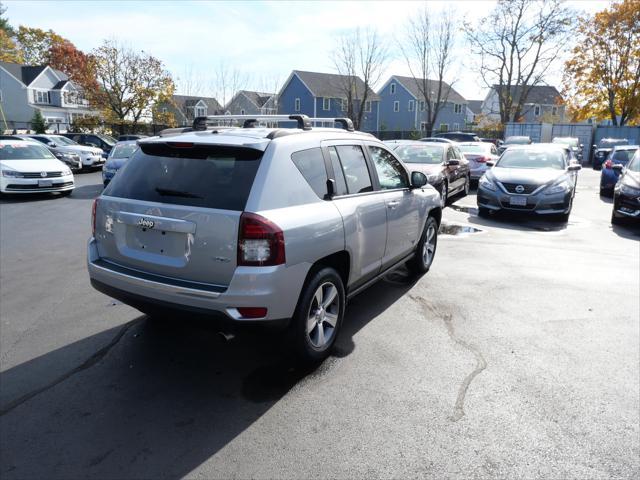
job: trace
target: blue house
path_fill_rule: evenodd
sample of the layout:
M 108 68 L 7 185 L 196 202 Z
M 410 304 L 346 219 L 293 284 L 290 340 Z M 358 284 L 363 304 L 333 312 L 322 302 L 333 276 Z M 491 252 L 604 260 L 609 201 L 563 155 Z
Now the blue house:
M 378 116 L 379 106 L 379 96 L 373 91 L 368 88 L 367 100 L 363 106 L 361 100 L 364 95 L 365 87 L 363 80 L 358 77 L 352 77 L 336 74 L 298 71 L 294 69 L 284 84 L 278 96 L 278 114 L 304 114 L 312 118 L 331 117 L 346 117 L 348 112 L 347 97 L 348 85 L 355 83 L 355 93 L 353 103 L 353 111 L 358 112 L 362 106 L 364 110 L 360 130 L 367 131 L 377 131 L 379 126 Z
M 378 93 L 380 100 L 380 124 L 383 129 L 394 131 L 428 130 L 428 122 L 424 99 L 422 92 L 423 79 L 393 75 L 384 84 Z M 458 92 L 444 81 L 442 92 L 449 92 L 446 100 L 435 120 L 433 127 L 433 132 L 442 131 L 457 131 L 465 128 L 467 113 L 467 101 Z M 437 91 L 438 82 L 433 80 L 427 80 L 427 85 L 434 99 Z

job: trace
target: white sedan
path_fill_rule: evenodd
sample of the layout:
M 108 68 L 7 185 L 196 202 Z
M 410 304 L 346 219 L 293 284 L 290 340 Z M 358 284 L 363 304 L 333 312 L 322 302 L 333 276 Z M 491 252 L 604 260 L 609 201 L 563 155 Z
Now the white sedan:
M 5 194 L 14 193 L 59 192 L 63 194 L 70 194 L 74 188 L 74 177 L 68 166 L 61 162 L 45 147 L 32 142 L 16 140 L 0 140 L 0 193 Z

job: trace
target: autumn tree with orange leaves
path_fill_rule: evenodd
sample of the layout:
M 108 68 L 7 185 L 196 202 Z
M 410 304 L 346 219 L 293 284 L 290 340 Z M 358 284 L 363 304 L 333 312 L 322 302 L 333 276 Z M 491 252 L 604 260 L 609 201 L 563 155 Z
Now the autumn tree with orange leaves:
M 592 118 L 610 118 L 614 126 L 623 126 L 627 124 L 640 122 L 640 0 L 623 0 L 594 15 L 580 18 L 577 30 L 576 45 L 573 49 L 571 58 L 566 62 L 563 83 L 570 104 L 570 108 L 577 120 Z

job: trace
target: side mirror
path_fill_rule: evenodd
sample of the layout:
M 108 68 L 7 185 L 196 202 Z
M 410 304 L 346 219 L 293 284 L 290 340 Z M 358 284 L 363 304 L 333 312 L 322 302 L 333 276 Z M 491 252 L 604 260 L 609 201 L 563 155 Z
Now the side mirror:
M 493 161 L 487 161 L 486 164 L 488 167 L 493 167 L 495 164 L 495 162 Z
M 582 169 L 581 165 L 577 164 L 571 164 L 573 165 L 569 165 L 567 169 L 569 171 L 578 171 Z
M 579 144 L 579 148 L 582 149 L 584 148 L 584 145 L 583 144 Z
M 452 159 L 445 162 L 445 166 L 458 166 L 460 163 L 460 161 L 456 159 Z
M 597 145 L 593 144 L 595 145 L 592 145 L 592 149 L 597 149 Z
M 419 172 L 415 171 L 411 173 L 411 187 L 414 188 L 418 188 L 422 187 L 427 184 L 427 178 L 425 174 L 421 172 Z
M 624 169 L 624 166 L 621 164 L 613 164 L 611 168 L 619 173 Z
M 55 147 L 57 145 L 54 142 L 50 141 L 46 143 L 48 144 L 47 145 L 51 147 Z

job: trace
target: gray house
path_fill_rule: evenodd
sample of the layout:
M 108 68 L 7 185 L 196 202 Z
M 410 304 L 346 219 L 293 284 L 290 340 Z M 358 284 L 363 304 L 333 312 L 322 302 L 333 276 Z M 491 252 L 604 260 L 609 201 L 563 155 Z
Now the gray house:
M 211 97 L 179 95 L 173 95 L 171 101 L 158 104 L 157 109 L 163 113 L 172 113 L 177 124 L 181 126 L 191 126 L 195 117 L 220 114 L 224 113 L 222 107 L 216 99 Z
M 271 115 L 277 113 L 277 97 L 275 93 L 268 93 L 243 90 L 239 90 L 234 96 L 225 108 L 225 113 L 236 115 Z
M 72 81 L 62 72 L 45 65 L 41 66 L 30 66 L 0 61 L 0 131 L 23 130 L 31 130 L 31 121 L 36 110 L 39 110 L 47 123 L 49 131 L 66 131 L 77 117 L 94 116 L 97 112 L 91 110 L 89 103 L 84 97 L 82 89 Z
M 560 123 L 565 121 L 565 109 L 564 100 L 560 93 L 555 87 L 546 85 L 537 85 L 539 86 L 527 87 L 528 92 L 526 100 L 523 106 L 521 117 L 518 121 L 525 123 L 538 123 L 542 122 L 553 123 Z M 495 84 L 489 92 L 483 102 L 482 107 L 482 114 L 489 119 L 500 121 L 499 94 L 507 94 L 506 87 L 501 87 Z M 515 105 L 524 91 L 521 85 L 517 86 L 512 86 L 509 92 Z

